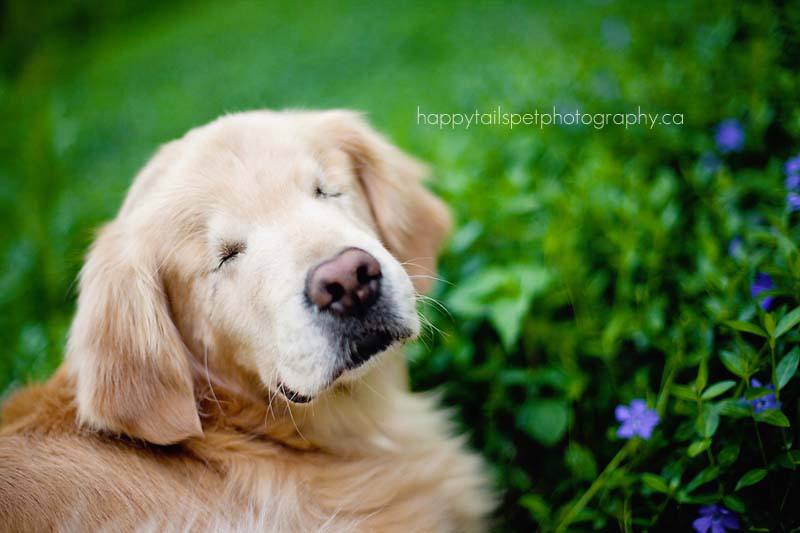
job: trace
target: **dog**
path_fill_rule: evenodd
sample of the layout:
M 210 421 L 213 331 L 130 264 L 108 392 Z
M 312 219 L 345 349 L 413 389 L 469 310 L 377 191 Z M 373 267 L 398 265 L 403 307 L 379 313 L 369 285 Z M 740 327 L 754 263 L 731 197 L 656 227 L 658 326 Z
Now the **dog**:
M 81 270 L 76 314 L 69 333 L 64 362 L 47 383 L 22 388 L 5 401 L 0 429 L 0 529 L 7 531 L 374 531 L 455 532 L 484 530 L 496 502 L 485 465 L 454 432 L 447 413 L 436 406 L 435 396 L 411 392 L 401 345 L 421 332 L 415 301 L 434 280 L 437 250 L 452 224 L 445 205 L 422 186 L 426 168 L 381 137 L 356 111 L 254 111 L 226 115 L 162 146 L 136 177 L 116 218 L 100 230 Z

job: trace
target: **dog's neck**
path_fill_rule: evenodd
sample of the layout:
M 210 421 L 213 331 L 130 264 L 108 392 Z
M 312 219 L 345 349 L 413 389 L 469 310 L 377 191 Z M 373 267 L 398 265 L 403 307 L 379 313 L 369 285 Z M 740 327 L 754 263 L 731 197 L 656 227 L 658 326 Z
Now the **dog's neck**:
M 205 367 L 195 369 L 195 391 L 204 431 L 209 438 L 221 433 L 229 435 L 236 434 L 249 439 L 261 439 L 299 450 L 319 450 L 345 454 L 355 449 L 364 450 L 392 449 L 398 446 L 398 439 L 406 438 L 393 422 L 399 402 L 408 402 L 408 383 L 406 365 L 401 348 L 386 353 L 357 380 L 332 387 L 307 404 L 293 404 L 278 393 L 262 393 L 263 388 L 254 377 L 244 373 L 221 375 Z

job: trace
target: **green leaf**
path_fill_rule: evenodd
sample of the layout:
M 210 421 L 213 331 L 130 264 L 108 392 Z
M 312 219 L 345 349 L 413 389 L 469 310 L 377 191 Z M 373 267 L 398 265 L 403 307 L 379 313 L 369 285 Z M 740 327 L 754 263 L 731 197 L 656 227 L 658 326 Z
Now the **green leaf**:
M 489 305 L 489 319 L 495 329 L 499 334 L 502 344 L 505 349 L 510 351 L 518 340 L 521 329 L 523 317 L 527 314 L 530 302 L 519 298 L 513 299 L 508 298 L 495 301 Z
M 687 484 L 686 489 L 686 493 L 691 493 L 693 490 L 702 485 L 717 478 L 721 472 L 720 466 L 709 466 L 704 469 Z
M 721 450 L 718 455 L 718 461 L 721 466 L 726 466 L 730 465 L 734 463 L 738 457 L 740 452 L 740 447 L 736 444 L 730 444 Z
M 733 329 L 738 331 L 743 332 L 754 334 L 766 338 L 768 337 L 767 333 L 759 326 L 748 322 L 738 321 L 734 321 L 724 321 L 723 323 L 729 327 Z
M 537 441 L 546 446 L 552 446 L 559 442 L 566 431 L 569 415 L 569 410 L 565 401 L 552 399 L 539 399 L 527 404 L 520 409 L 517 421 L 521 428 Z
M 536 520 L 540 522 L 548 520 L 550 516 L 550 506 L 541 496 L 534 494 L 526 494 L 520 498 L 519 502 L 521 506 L 528 510 L 532 517 Z
M 447 306 L 454 312 L 469 318 L 480 316 L 486 312 L 486 303 L 492 295 L 500 291 L 506 285 L 510 283 L 508 276 L 505 271 L 499 268 L 491 268 L 475 274 L 464 280 L 447 295 Z
M 728 351 L 722 351 L 720 354 L 720 358 L 725 367 L 731 372 L 736 375 L 743 378 L 747 377 L 748 364 L 744 356 L 739 353 Z
M 689 495 L 684 489 L 676 494 L 676 500 L 680 503 L 688 503 L 698 505 L 709 505 L 717 502 L 720 497 L 716 494 Z
M 706 439 L 710 439 L 715 433 L 719 424 L 719 409 L 715 406 L 708 406 L 703 413 L 703 435 Z
M 778 409 L 767 409 L 755 415 L 757 421 L 780 427 L 790 427 L 790 423 L 787 417 Z
M 763 479 L 767 474 L 767 470 L 762 468 L 757 468 L 749 471 L 742 476 L 737 483 L 735 489 L 737 491 L 744 487 L 752 485 L 757 483 Z
M 547 287 L 551 279 L 550 273 L 542 267 L 518 264 L 509 266 L 488 268 L 475 274 L 464 280 L 448 294 L 446 300 L 449 308 L 455 313 L 468 318 L 487 317 L 497 332 L 506 350 L 511 350 L 519 337 L 523 320 L 530 308 L 532 298 Z
M 695 457 L 701 453 L 708 449 L 711 443 L 711 439 L 706 438 L 706 439 L 696 441 L 691 444 L 688 448 L 687 452 L 690 457 Z
M 752 387 L 745 391 L 744 398 L 749 401 L 774 393 L 774 390 L 764 387 Z
M 691 387 L 677 384 L 673 384 L 670 388 L 670 392 L 675 396 L 679 398 L 691 401 L 695 401 L 697 397 L 696 393 Z
M 793 449 L 781 454 L 775 458 L 774 463 L 785 468 L 793 471 L 797 469 L 798 465 L 800 465 L 800 450 Z
M 789 459 L 792 463 L 796 465 L 800 465 L 800 450 L 790 450 L 786 452 L 786 453 Z
M 795 375 L 800 359 L 800 351 L 796 346 L 792 351 L 781 359 L 776 368 L 776 377 L 778 390 L 782 389 L 791 379 Z
M 774 458 L 773 463 L 784 468 L 791 470 L 796 470 L 796 464 L 790 451 L 781 454 Z
M 770 338 L 774 338 L 774 334 L 776 325 L 774 316 L 770 313 L 766 313 L 764 316 L 764 326 L 766 331 Z
M 699 392 L 703 391 L 707 383 L 708 375 L 708 368 L 706 360 L 702 360 L 699 366 L 698 373 L 697 377 L 695 381 L 695 391 Z
M 790 330 L 800 322 L 800 307 L 798 307 L 786 314 L 778 323 L 775 329 L 774 336 L 777 339 Z
M 701 399 L 705 400 L 709 400 L 721 395 L 730 389 L 735 386 L 736 382 L 731 380 L 724 381 L 718 382 L 710 386 L 705 390 L 701 396 Z
M 662 493 L 669 493 L 669 488 L 665 480 L 660 476 L 650 473 L 644 473 L 641 475 L 641 479 L 644 485 L 650 488 L 651 490 Z
M 723 497 L 723 502 L 727 508 L 734 511 L 738 513 L 744 513 L 746 509 L 743 501 L 738 497 L 734 495 L 727 495 Z
M 748 404 L 744 404 L 738 400 L 734 399 L 726 399 L 728 400 L 723 400 L 718 403 L 719 411 L 721 415 L 737 418 L 746 417 L 750 417 L 752 413 L 750 406 Z
M 567 448 L 565 455 L 565 461 L 567 466 L 570 471 L 577 479 L 592 480 L 596 479 L 597 475 L 597 464 L 590 450 L 576 442 L 571 442 Z

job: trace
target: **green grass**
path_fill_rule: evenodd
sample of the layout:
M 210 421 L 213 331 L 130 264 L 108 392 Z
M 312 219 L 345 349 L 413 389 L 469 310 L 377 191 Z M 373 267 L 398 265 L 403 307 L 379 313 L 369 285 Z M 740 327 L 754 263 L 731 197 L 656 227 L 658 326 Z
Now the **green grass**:
M 433 164 L 436 189 L 453 208 L 458 224 L 443 257 L 440 283 L 434 294 L 450 311 L 425 310 L 441 332 L 409 348 L 415 388 L 440 387 L 474 445 L 490 460 L 503 500 L 496 527 L 503 530 L 555 529 L 569 517 L 569 530 L 688 530 L 700 504 L 718 502 L 737 512 L 746 526 L 788 530 L 800 524 L 785 503 L 797 500 L 792 444 L 797 440 L 798 384 L 793 379 L 779 395 L 792 427 L 781 430 L 735 409 L 752 375 L 768 383 L 775 363 L 763 339 L 722 325 L 732 319 L 765 325 L 780 319 L 800 302 L 797 219 L 785 209 L 782 163 L 800 149 L 800 8 L 787 4 L 716 2 L 627 3 L 585 2 L 561 6 L 492 2 L 479 5 L 415 2 L 390 7 L 366 2 L 280 6 L 234 0 L 222 3 L 108 4 L 101 9 L 76 1 L 38 12 L 23 3 L 8 3 L 0 87 L 0 228 L 0 392 L 46 376 L 59 364 L 75 298 L 73 282 L 95 227 L 115 214 L 133 176 L 159 145 L 225 112 L 256 108 L 355 108 L 367 112 L 372 123 L 402 147 Z M 564 111 L 682 113 L 683 126 L 505 128 L 493 125 L 445 131 L 417 124 L 416 113 L 489 111 L 498 106 L 520 112 L 558 108 Z M 639 397 L 658 409 L 662 421 L 652 439 L 626 446 L 615 435 L 614 407 Z M 724 156 L 714 144 L 714 127 L 727 117 L 739 120 L 747 135 L 743 149 Z M 756 306 L 748 290 L 755 272 L 764 270 L 776 280 L 776 301 L 769 315 Z M 736 385 L 719 398 L 703 399 L 692 388 L 732 379 Z M 795 348 L 800 337 L 794 329 L 773 342 L 776 362 Z M 763 483 L 735 490 L 740 476 L 764 465 L 770 470 Z M 743 237 L 743 255 L 730 258 L 726 247 L 733 236 Z M 711 171 L 699 163 L 711 153 L 721 160 Z M 747 371 L 732 372 L 732 357 Z

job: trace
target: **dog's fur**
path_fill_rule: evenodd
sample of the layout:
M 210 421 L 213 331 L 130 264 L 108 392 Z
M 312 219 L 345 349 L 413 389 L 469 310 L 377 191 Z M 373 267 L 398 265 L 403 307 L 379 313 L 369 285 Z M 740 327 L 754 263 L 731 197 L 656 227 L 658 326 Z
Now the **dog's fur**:
M 451 222 L 443 205 L 419 184 L 425 168 L 389 144 L 353 112 L 258 112 L 228 115 L 162 147 L 136 179 L 116 219 L 101 230 L 82 270 L 77 312 L 70 333 L 65 362 L 47 383 L 18 390 L 5 404 L 0 431 L 0 528 L 9 531 L 149 530 L 158 531 L 481 531 L 494 503 L 481 460 L 465 449 L 463 438 L 453 437 L 448 418 L 428 395 L 410 393 L 400 344 L 420 331 L 414 296 L 430 287 L 437 249 Z M 375 256 L 383 269 L 388 317 L 403 333 L 392 346 L 355 371 L 342 368 L 336 342 L 301 296 L 307 270 L 346 247 L 358 247 Z M 313 400 L 302 405 L 279 393 L 283 385 Z M 240 255 L 224 262 L 220 258 L 232 241 L 242 249 Z

